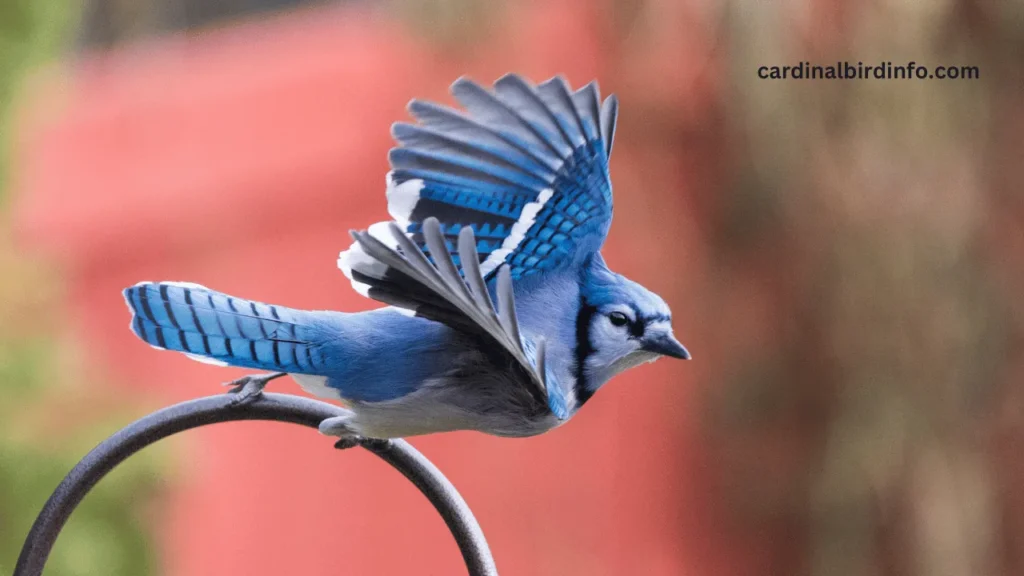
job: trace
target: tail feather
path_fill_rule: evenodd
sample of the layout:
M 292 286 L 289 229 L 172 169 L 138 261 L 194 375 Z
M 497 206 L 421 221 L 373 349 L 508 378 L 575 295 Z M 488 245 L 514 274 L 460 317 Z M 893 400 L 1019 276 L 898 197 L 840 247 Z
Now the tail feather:
M 124 297 L 133 314 L 131 329 L 140 339 L 157 348 L 182 352 L 191 358 L 204 362 L 302 374 L 316 374 L 322 367 L 323 360 L 315 339 L 316 331 L 308 322 L 309 313 L 232 297 L 195 284 L 172 282 L 144 282 L 123 290 Z

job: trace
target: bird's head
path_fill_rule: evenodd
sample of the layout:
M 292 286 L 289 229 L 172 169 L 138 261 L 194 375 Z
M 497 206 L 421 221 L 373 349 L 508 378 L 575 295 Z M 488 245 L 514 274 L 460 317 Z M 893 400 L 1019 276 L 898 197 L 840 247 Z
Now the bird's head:
M 670 309 L 662 298 L 641 285 L 609 270 L 601 260 L 593 266 L 583 289 L 578 326 L 580 370 L 590 393 L 613 376 L 629 368 L 666 356 L 682 359 L 690 359 L 689 351 L 673 336 Z

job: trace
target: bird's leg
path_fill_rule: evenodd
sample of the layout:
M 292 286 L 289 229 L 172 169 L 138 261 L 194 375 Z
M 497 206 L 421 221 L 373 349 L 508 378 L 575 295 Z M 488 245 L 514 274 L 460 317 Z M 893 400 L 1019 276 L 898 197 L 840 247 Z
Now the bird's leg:
M 353 427 L 353 421 L 356 415 L 352 410 L 343 410 L 342 415 L 337 416 L 324 419 L 319 425 L 319 432 L 325 435 L 339 437 L 338 441 L 334 446 L 339 449 L 346 449 L 358 445 L 361 439 L 359 435 Z
M 252 401 L 262 394 L 263 389 L 269 381 L 287 375 L 287 373 L 281 372 L 276 373 L 244 376 L 230 382 L 223 383 L 222 386 L 232 387 L 229 393 L 238 395 L 234 400 L 234 404 L 244 404 Z

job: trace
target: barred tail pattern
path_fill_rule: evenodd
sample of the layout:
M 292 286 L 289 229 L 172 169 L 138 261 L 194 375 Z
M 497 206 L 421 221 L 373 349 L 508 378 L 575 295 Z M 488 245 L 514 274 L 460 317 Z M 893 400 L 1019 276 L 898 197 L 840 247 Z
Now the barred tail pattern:
M 182 352 L 196 360 L 209 363 L 302 374 L 316 374 L 322 369 L 323 359 L 313 338 L 317 330 L 307 325 L 309 313 L 237 298 L 194 284 L 175 282 L 144 282 L 123 290 L 125 300 L 132 312 L 131 329 L 141 339 L 156 348 Z

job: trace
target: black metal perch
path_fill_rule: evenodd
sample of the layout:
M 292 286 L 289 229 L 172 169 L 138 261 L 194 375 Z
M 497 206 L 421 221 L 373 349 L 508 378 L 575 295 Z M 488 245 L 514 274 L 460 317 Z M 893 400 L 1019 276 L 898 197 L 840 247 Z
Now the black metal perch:
M 59 533 L 75 508 L 94 485 L 116 466 L 141 449 L 173 434 L 213 423 L 246 420 L 265 420 L 294 423 L 314 428 L 324 419 L 339 415 L 340 408 L 327 403 L 292 395 L 265 393 L 247 402 L 242 402 L 233 394 L 206 397 L 181 403 L 155 412 L 136 421 L 105 440 L 90 452 L 70 471 L 45 504 L 27 536 L 14 572 L 14 576 L 39 576 Z M 495 576 L 497 572 L 486 540 L 476 520 L 465 502 L 453 486 L 433 464 L 404 440 L 366 440 L 357 443 L 394 467 L 413 483 L 437 509 L 455 538 L 471 576 Z M 339 441 L 338 448 L 349 447 Z

